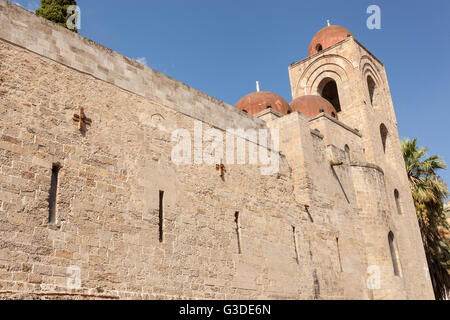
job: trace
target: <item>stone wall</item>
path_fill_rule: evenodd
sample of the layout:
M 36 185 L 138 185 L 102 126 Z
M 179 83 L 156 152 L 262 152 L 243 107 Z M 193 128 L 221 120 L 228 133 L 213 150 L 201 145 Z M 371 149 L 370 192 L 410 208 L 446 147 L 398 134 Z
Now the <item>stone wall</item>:
M 336 126 L 322 116 L 310 121 L 311 129 L 318 128 L 325 136 L 325 143 L 337 146 L 342 149 L 345 144 L 349 145 L 354 169 L 353 180 L 357 193 L 360 212 L 370 212 L 379 225 L 384 224 L 384 229 L 374 229 L 361 223 L 364 233 L 370 237 L 380 236 L 377 246 L 380 251 L 375 260 L 382 261 L 385 253 L 388 232 L 394 232 L 403 271 L 403 275 L 391 282 L 392 272 L 384 271 L 385 289 L 390 293 L 375 294 L 375 298 L 392 297 L 414 298 L 433 297 L 432 289 L 421 238 L 403 158 L 397 127 L 397 122 L 388 83 L 385 67 L 380 61 L 352 36 L 328 48 L 317 54 L 290 66 L 289 69 L 293 98 L 308 94 L 320 95 L 320 83 L 328 78 L 336 82 L 342 111 L 338 113 L 339 120 L 348 127 L 357 129 L 356 134 L 349 134 L 348 130 L 339 133 L 335 130 L 329 131 Z M 378 185 L 372 184 L 371 180 L 360 174 L 356 166 L 362 161 L 363 166 L 378 167 L 383 173 L 383 180 Z M 383 124 L 387 131 L 386 147 L 383 146 L 380 128 Z M 369 92 L 368 77 L 372 77 L 376 88 L 372 97 Z M 401 214 L 397 209 L 394 194 L 395 190 L 399 191 Z M 366 246 L 371 246 L 369 241 Z
M 284 162 L 279 175 L 262 176 L 257 166 L 227 165 L 224 181 L 220 178 L 215 166 L 174 165 L 171 160 L 171 132 L 176 128 L 185 128 L 193 132 L 194 119 L 168 108 L 8 43 L 1 40 L 0 152 L 1 212 L 0 287 L 3 292 L 66 292 L 67 268 L 74 265 L 81 268 L 82 288 L 74 293 L 127 298 L 312 298 L 314 294 L 313 268 L 304 232 L 307 216 L 305 210 L 294 201 L 289 167 Z M 48 200 L 52 166 L 55 162 L 61 164 L 58 189 L 56 224 L 48 224 Z M 72 118 L 80 106 L 84 106 L 93 123 L 82 136 Z M 164 191 L 164 241 L 160 244 L 158 230 L 159 190 Z M 240 211 L 241 254 L 238 253 L 235 219 L 235 211 Z M 294 243 L 293 226 L 296 227 L 298 246 L 298 264 Z M 319 240 L 315 246 L 323 248 Z
M 241 128 L 256 128 L 264 126 L 264 122 L 254 118 L 227 104 L 190 87 L 163 74 L 81 36 L 71 31 L 33 14 L 20 7 L 5 0 L 0 0 L 0 38 L 57 62 L 85 73 L 166 106 L 191 117 L 205 122 L 216 127 L 225 129 L 229 126 Z
M 170 134 L 175 128 L 187 128 L 192 132 L 194 119 L 182 113 L 36 54 L 5 41 L 1 41 L 1 192 L 2 231 L 1 244 L 1 288 L 6 297 L 53 297 L 63 297 L 70 291 L 71 297 L 126 298 L 289 298 L 295 299 L 343 298 L 335 269 L 323 268 L 325 258 L 336 260 L 336 248 L 326 239 L 315 239 L 304 208 L 295 201 L 291 192 L 293 188 L 289 167 L 282 163 L 280 175 L 261 177 L 259 167 L 228 166 L 224 182 L 220 179 L 214 166 L 194 166 L 176 167 L 170 160 L 171 143 Z M 57 203 L 57 224 L 48 224 L 48 194 L 53 163 L 61 163 Z M 79 133 L 72 117 L 82 105 L 93 122 L 84 136 Z M 165 239 L 161 245 L 158 240 L 158 195 L 160 190 L 165 191 L 164 220 Z M 82 288 L 78 290 L 66 289 L 69 266 L 81 267 Z M 238 252 L 235 217 L 236 210 L 240 212 L 241 255 Z M 332 288 L 326 285 L 325 278 L 335 279 Z M 240 124 L 230 120 L 230 127 Z
M 306 207 L 309 220 L 308 232 L 311 240 L 312 254 L 321 266 L 316 270 L 320 277 L 318 282 L 323 290 L 329 290 L 335 286 L 335 290 L 341 290 L 342 296 L 346 299 L 369 299 L 370 295 L 365 283 L 367 264 L 365 249 L 361 244 L 363 230 L 359 220 L 358 209 L 350 164 L 347 160 L 344 150 L 329 143 L 330 139 L 340 146 L 339 136 L 344 142 L 347 133 L 352 138 L 346 142 L 354 146 L 355 158 L 358 158 L 357 151 L 361 144 L 360 136 L 352 132 L 344 125 L 322 114 L 315 119 L 308 119 L 299 113 L 295 112 L 281 118 L 271 120 L 267 124 L 273 129 L 277 127 L 280 131 L 280 151 L 285 155 L 292 169 L 292 176 L 294 183 L 294 193 L 297 200 Z M 326 240 L 329 246 L 327 251 L 315 246 L 321 239 Z M 332 160 L 338 162 L 342 161 L 343 165 L 335 167 L 329 166 Z M 333 270 L 334 275 L 329 273 Z M 316 131 L 320 127 L 320 132 Z M 319 123 L 320 119 L 324 121 Z
M 251 116 L 136 62 L 56 25 L 4 0 L 0 2 L 0 299 L 116 299 L 120 298 L 163 299 L 181 298 L 206 299 L 335 299 L 430 298 L 430 281 L 417 273 L 425 260 L 416 223 L 413 219 L 405 178 L 400 172 L 398 142 L 392 105 L 378 105 L 387 110 L 387 116 L 361 108 L 364 92 L 357 65 L 349 61 L 359 55 L 359 43 L 349 39 L 325 52 L 336 51 L 332 57 L 313 57 L 291 67 L 291 72 L 313 70 L 305 64 L 327 64 L 338 58 L 349 73 L 341 82 L 350 95 L 342 100 L 347 109 L 338 122 L 322 114 L 311 120 L 296 112 L 286 116 L 266 112 L 259 118 Z M 225 164 L 226 174 L 221 178 L 215 164 L 174 165 L 172 133 L 177 129 L 186 129 L 193 136 L 199 122 L 206 129 L 280 129 L 281 171 L 271 176 L 261 175 L 261 166 Z M 403 278 L 393 278 L 388 257 L 387 232 L 395 231 L 402 260 Z M 388 162 L 378 154 L 377 127 L 380 121 L 386 122 L 392 137 Z M 367 267 L 373 263 L 382 265 L 383 291 L 373 292 L 367 286 Z M 58 176 L 55 223 L 48 223 L 52 170 L 55 163 L 61 167 Z M 72 119 L 82 106 L 92 123 L 83 134 Z M 395 184 L 402 195 L 403 216 L 392 216 L 395 209 L 392 189 Z M 68 287 L 71 266 L 81 269 L 81 286 L 77 289 Z M 346 156 L 345 145 L 350 146 L 350 157 Z M 333 167 L 329 161 L 342 164 Z M 246 141 L 247 150 L 252 142 Z

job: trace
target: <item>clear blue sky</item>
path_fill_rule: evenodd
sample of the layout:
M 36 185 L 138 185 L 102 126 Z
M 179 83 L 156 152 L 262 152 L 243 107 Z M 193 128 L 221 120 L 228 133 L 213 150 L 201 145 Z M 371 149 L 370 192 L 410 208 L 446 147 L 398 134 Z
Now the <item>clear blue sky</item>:
M 342 25 L 350 30 L 360 42 L 385 63 L 397 117 L 401 137 L 418 137 L 420 145 L 429 146 L 431 154 L 441 154 L 450 165 L 449 135 L 450 131 L 450 0 L 406 1 L 325 0 L 319 1 L 255 0 L 126 0 L 77 0 L 82 12 L 82 27 L 80 34 L 87 37 L 131 58 L 145 58 L 149 66 L 208 94 L 233 105 L 243 96 L 255 90 L 255 81 L 260 80 L 263 90 L 276 92 L 290 102 L 291 98 L 288 74 L 288 64 L 307 58 L 309 42 L 317 31 L 327 25 L 325 20 L 330 19 L 332 24 Z M 372 4 L 379 5 L 382 11 L 382 30 L 369 30 L 366 26 L 366 8 Z M 15 0 L 25 7 L 31 8 L 39 4 L 38 0 Z M 446 181 L 450 182 L 450 170 L 440 172 Z

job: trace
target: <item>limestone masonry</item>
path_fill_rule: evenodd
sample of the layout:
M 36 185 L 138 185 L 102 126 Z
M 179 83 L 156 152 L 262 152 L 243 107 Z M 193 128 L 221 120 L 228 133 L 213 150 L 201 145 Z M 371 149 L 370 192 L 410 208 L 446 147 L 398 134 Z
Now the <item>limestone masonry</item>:
M 330 26 L 320 31 L 310 44 L 310 57 L 289 66 L 293 102 L 289 104 L 274 93 L 258 91 L 247 96 L 234 107 L 222 102 L 33 14 L 5 0 L 0 0 L 0 299 L 400 299 L 434 299 L 433 291 L 400 147 L 395 114 L 384 65 L 342 27 Z M 200 121 L 204 131 L 213 128 L 225 133 L 227 129 L 259 130 L 264 129 L 279 133 L 280 169 L 275 175 L 261 175 L 262 164 L 175 164 L 172 158 L 173 132 L 183 127 L 194 136 L 194 126 Z M 236 139 L 245 142 L 248 150 L 254 143 L 242 135 Z

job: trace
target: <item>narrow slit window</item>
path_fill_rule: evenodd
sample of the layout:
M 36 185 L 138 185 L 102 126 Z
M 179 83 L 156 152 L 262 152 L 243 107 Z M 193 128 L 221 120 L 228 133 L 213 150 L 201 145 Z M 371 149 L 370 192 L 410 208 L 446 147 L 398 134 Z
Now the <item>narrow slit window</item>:
M 295 258 L 298 265 L 299 263 L 299 256 L 297 240 L 296 227 L 294 226 L 292 226 L 293 237 L 295 253 Z
M 341 258 L 340 247 L 339 242 L 339 238 L 336 238 L 336 244 L 337 248 L 338 258 L 339 263 L 340 271 L 343 272 L 342 262 Z
M 241 248 L 240 230 L 239 212 L 235 212 L 235 217 L 236 233 L 237 239 L 238 253 L 240 254 L 242 253 Z
M 401 271 L 400 266 L 398 253 L 397 248 L 395 242 L 394 234 L 391 231 L 388 236 L 389 245 L 392 261 L 394 273 L 395 276 L 401 276 Z
M 396 205 L 398 214 L 401 215 L 402 215 L 402 210 L 400 200 L 400 195 L 398 190 L 396 188 L 394 192 L 394 193 Z
M 51 179 L 51 183 L 49 195 L 49 213 L 48 222 L 52 224 L 56 223 L 56 208 L 58 188 L 58 180 L 60 168 L 60 164 L 53 164 L 52 169 Z
M 162 244 L 163 240 L 163 224 L 164 214 L 163 210 L 164 202 L 164 191 L 159 191 L 159 240 Z
M 350 155 L 350 149 L 348 145 L 345 145 L 345 154 L 347 162 L 349 163 L 351 162 Z
M 387 147 L 388 133 L 389 135 L 388 130 L 384 124 L 381 124 L 380 127 L 380 132 L 382 143 L 382 145 L 384 153 L 386 153 Z

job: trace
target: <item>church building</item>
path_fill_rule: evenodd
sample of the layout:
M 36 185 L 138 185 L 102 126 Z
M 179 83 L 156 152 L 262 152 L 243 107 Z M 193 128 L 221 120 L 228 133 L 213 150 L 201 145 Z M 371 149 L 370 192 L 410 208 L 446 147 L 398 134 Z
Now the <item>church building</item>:
M 318 32 L 305 47 L 308 57 L 288 67 L 292 96 L 290 103 L 274 92 L 257 90 L 245 96 L 232 106 L 42 18 L 6 0 L 0 0 L 0 299 L 364 299 L 435 299 L 402 154 L 385 65 L 357 40 L 357 36 L 342 26 L 329 25 Z M 279 157 L 279 168 L 274 174 L 261 174 L 262 163 L 233 163 L 224 158 L 214 163 L 175 163 L 173 151 L 182 132 L 193 137 L 199 133 L 214 130 L 235 140 L 230 151 L 238 153 L 239 145 Z M 239 133 L 260 132 L 266 130 L 276 143 L 261 143 Z M 188 151 L 195 155 L 199 147 L 194 141 Z

